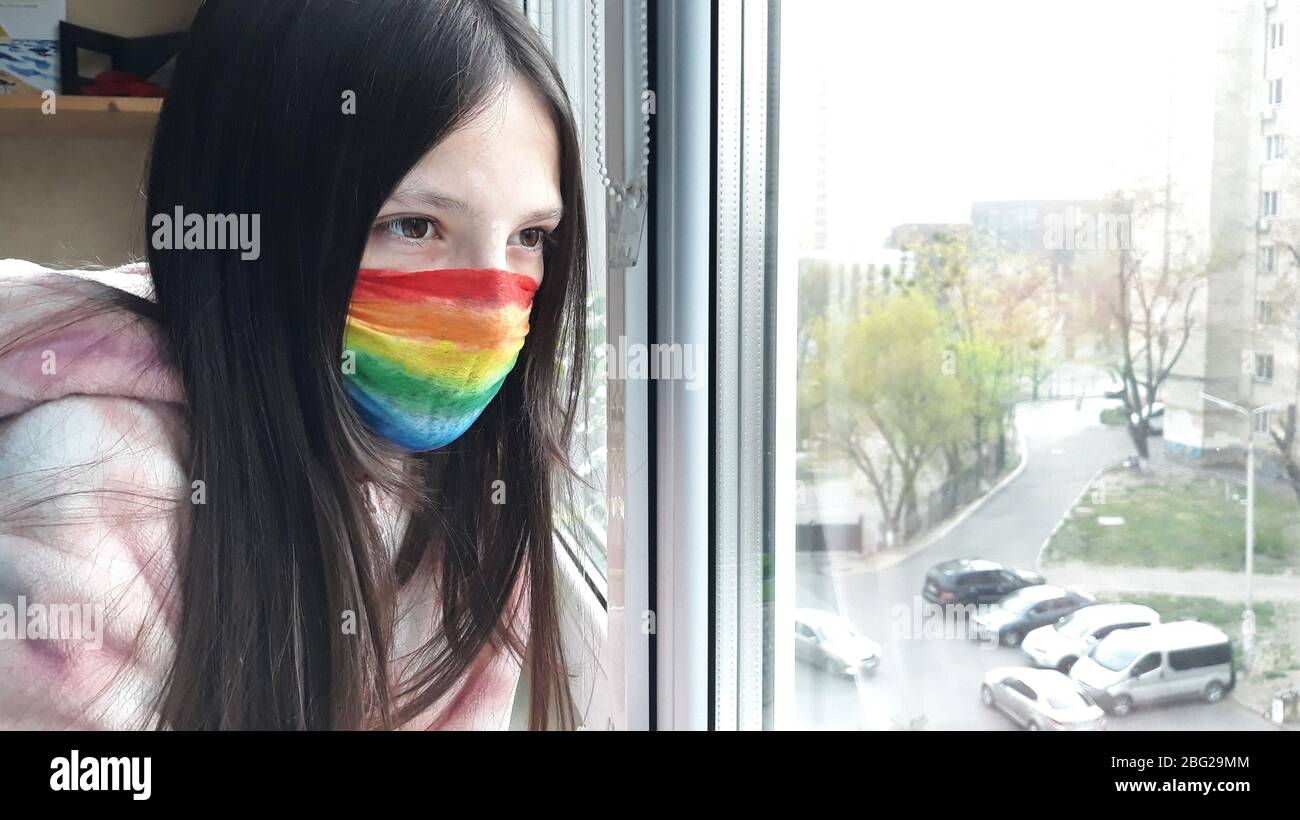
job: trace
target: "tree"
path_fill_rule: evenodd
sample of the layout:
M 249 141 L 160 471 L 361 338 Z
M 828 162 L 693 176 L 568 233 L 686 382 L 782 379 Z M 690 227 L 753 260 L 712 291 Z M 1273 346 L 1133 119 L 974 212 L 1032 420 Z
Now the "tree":
M 960 383 L 944 364 L 950 356 L 938 310 L 920 293 L 903 293 L 870 306 L 864 315 L 834 324 L 822 320 L 813 331 L 815 355 L 801 384 L 800 413 L 812 419 L 809 435 L 823 445 L 843 453 L 865 477 L 874 491 L 887 543 L 896 535 L 909 536 L 917 516 L 917 479 L 934 455 L 960 437 L 963 405 Z
M 1275 224 L 1271 232 L 1274 237 L 1271 264 L 1266 270 L 1260 265 L 1262 275 L 1256 278 L 1256 297 L 1267 300 L 1268 310 L 1256 314 L 1256 335 L 1273 334 L 1279 347 L 1285 345 L 1295 347 L 1300 341 L 1300 245 L 1295 239 L 1300 233 L 1300 221 L 1293 217 L 1288 219 L 1274 219 Z M 1297 405 L 1290 403 L 1280 423 L 1270 423 L 1269 434 L 1276 446 L 1281 465 L 1296 496 L 1300 501 L 1300 459 L 1297 455 Z M 1293 157 L 1284 166 L 1279 188 L 1288 191 L 1296 190 L 1300 183 L 1300 165 Z M 1287 374 L 1293 381 L 1298 377 L 1292 372 Z
M 1026 354 L 1024 361 L 1030 383 L 1032 401 L 1039 401 L 1041 385 L 1052 375 L 1055 369 L 1047 353 L 1047 338 L 1041 335 L 1032 337 L 1026 341 Z
M 1285 420 L 1280 428 L 1276 426 L 1270 427 L 1270 435 L 1278 448 L 1284 470 L 1293 491 L 1300 502 L 1300 465 L 1296 459 L 1297 409 L 1296 403 L 1288 405 Z
M 811 336 L 811 328 L 828 315 L 830 269 L 826 262 L 813 259 L 804 259 L 799 262 L 798 291 L 798 310 L 799 324 L 797 336 L 798 365 L 801 369 L 813 354 L 814 346 Z
M 963 406 L 970 427 L 971 441 L 978 476 L 984 477 L 987 469 L 986 448 L 991 441 L 996 444 L 995 470 L 1001 470 L 1005 461 L 1005 432 L 1017 385 L 1015 353 L 1009 340 L 989 335 L 956 340 L 954 352 L 957 375 L 962 386 Z
M 1048 287 L 1049 277 L 1040 257 L 1000 249 L 989 235 L 967 233 L 962 235 L 937 234 L 913 249 L 917 262 L 916 286 L 937 304 L 951 343 L 955 372 L 962 386 L 963 400 L 978 476 L 986 475 L 986 446 L 992 441 L 996 445 L 995 469 L 1000 471 L 1005 465 L 1005 435 L 1024 370 L 1032 366 L 1036 385 L 1044 379 L 1046 335 L 1050 322 Z M 961 463 L 957 452 L 951 448 L 947 455 L 950 477 L 955 479 Z
M 1116 252 L 1111 310 L 1117 325 L 1118 361 L 1113 368 L 1122 385 L 1127 430 L 1140 458 L 1149 458 L 1150 419 L 1160 392 L 1185 350 L 1194 328 L 1193 305 L 1203 277 L 1204 264 L 1197 259 L 1191 238 L 1174 230 L 1172 223 L 1177 206 L 1172 197 L 1172 181 L 1167 178 L 1162 196 L 1146 192 L 1112 197 L 1114 213 L 1131 212 L 1135 225 L 1159 223 L 1149 234 L 1160 236 L 1159 266 L 1149 273 L 1142 265 L 1149 252 L 1138 244 L 1136 227 L 1130 234 L 1132 247 L 1123 247 Z

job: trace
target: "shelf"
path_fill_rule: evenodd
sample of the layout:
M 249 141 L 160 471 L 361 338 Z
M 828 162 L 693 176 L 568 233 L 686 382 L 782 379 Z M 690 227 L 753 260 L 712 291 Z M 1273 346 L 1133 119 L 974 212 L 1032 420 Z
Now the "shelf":
M 42 113 L 42 97 L 38 95 L 0 95 L 0 136 L 26 136 L 60 138 L 143 138 L 151 135 L 156 125 L 163 100 L 155 98 L 72 96 L 60 95 L 54 98 L 55 114 Z

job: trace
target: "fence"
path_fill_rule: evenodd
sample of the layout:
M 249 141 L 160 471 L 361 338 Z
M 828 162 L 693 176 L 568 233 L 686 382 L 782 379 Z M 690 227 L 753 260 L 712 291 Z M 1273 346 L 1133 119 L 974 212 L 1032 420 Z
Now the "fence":
M 996 444 L 990 446 L 985 454 L 983 469 L 974 464 L 966 466 L 954 477 L 946 475 L 939 485 L 922 493 L 916 509 L 903 524 L 906 539 L 910 540 L 945 521 L 960 509 L 986 493 L 1023 457 L 1018 451 L 1014 432 L 1009 431 L 1005 437 L 1006 449 L 1003 470 L 997 469 Z M 819 552 L 830 551 L 853 551 L 867 554 L 886 548 L 886 534 L 881 526 L 878 511 L 871 509 L 874 515 L 862 514 L 855 523 L 827 523 L 809 522 L 796 525 L 795 547 L 797 551 Z
M 958 510 L 988 492 L 1006 470 L 1013 467 L 1018 457 L 1014 447 L 1008 447 L 1007 463 L 1001 471 L 997 469 L 996 461 L 990 454 L 986 455 L 985 466 L 982 471 L 976 464 L 963 469 L 955 478 L 949 478 L 939 487 L 929 493 L 920 508 L 915 528 L 909 528 L 909 537 L 914 537 L 917 533 L 932 528 L 945 521 Z

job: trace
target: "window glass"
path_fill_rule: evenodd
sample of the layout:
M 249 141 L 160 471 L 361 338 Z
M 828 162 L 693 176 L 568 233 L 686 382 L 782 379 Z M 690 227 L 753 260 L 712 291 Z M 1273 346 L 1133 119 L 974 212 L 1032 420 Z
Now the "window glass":
M 623 115 L 617 110 L 619 95 L 596 95 L 608 66 L 624 55 L 621 41 L 593 36 L 592 8 L 588 4 L 559 6 L 560 0 L 545 0 L 529 9 L 525 3 L 520 6 L 534 26 L 538 28 L 556 60 L 570 98 L 578 126 L 585 173 L 582 182 L 587 197 L 586 220 L 590 243 L 585 319 L 588 354 L 585 362 L 573 363 L 584 368 L 584 390 L 575 427 L 570 456 L 578 479 L 574 484 L 572 497 L 561 498 L 557 518 L 563 541 L 574 548 L 584 563 L 583 569 L 603 579 L 606 574 L 606 542 L 609 519 L 606 501 L 606 470 L 608 447 L 608 411 L 605 352 L 608 335 L 607 278 L 609 274 L 605 251 L 605 192 L 596 157 L 609 155 L 621 147 L 607 144 L 608 136 L 596 127 L 602 120 Z M 595 57 L 598 49 L 608 53 L 598 79 Z
M 1142 658 L 1133 668 L 1134 674 L 1140 675 L 1155 670 L 1160 666 L 1160 655 L 1157 653 L 1150 653 Z
M 1086 634 L 1088 627 L 1088 623 L 1075 612 L 1065 616 L 1061 621 L 1056 624 L 1056 630 L 1064 636 L 1070 638 L 1078 638 L 1082 637 Z
M 1048 705 L 1054 709 L 1068 709 L 1084 707 L 1091 705 L 1090 701 L 1080 692 L 1068 691 L 1054 691 L 1046 695 L 1045 699 Z
M 1036 700 L 1037 696 L 1034 690 L 1026 684 L 1017 680 L 1011 680 L 1006 684 L 1010 689 L 1030 700 Z
M 1170 667 L 1176 670 L 1184 670 L 1228 663 L 1231 659 L 1231 648 L 1225 644 L 1174 651 L 1169 653 L 1169 661 Z
M 1256 586 L 1300 573 L 1300 440 L 1294 412 L 1300 390 L 1300 284 L 1294 269 L 1300 170 L 1291 138 L 1300 128 L 1286 99 L 1295 69 L 1282 47 L 1282 22 L 1298 4 L 1099 0 L 1084 7 L 1062 0 L 807 2 L 780 4 L 779 187 L 767 193 L 777 216 L 781 280 L 795 279 L 797 328 L 783 343 L 797 375 L 792 460 L 800 502 L 777 542 L 793 544 L 793 605 L 840 613 L 881 648 L 874 673 L 848 682 L 796 663 L 789 725 L 809 728 L 1000 729 L 1006 721 L 979 709 L 978 689 L 992 669 L 1028 665 L 1025 649 L 970 639 L 972 630 L 1000 631 L 1043 599 L 1015 594 L 965 620 L 938 618 L 921 594 L 929 571 L 943 562 L 982 559 L 1016 571 L 1035 571 L 1065 595 L 1041 608 L 1046 616 L 1064 615 L 1094 602 L 1151 606 L 1165 622 L 1206 620 L 1241 644 L 1247 565 Z M 1287 662 L 1300 615 L 1255 602 L 1254 668 L 1237 667 L 1263 691 L 1296 679 Z M 1127 714 L 1124 727 L 1143 731 L 1255 726 L 1267 702 L 1240 716 L 1208 703 Z M 1127 669 L 1148 649 L 1124 638 L 1126 629 L 1108 627 L 1074 674 L 1102 679 Z M 1014 579 L 981 572 L 962 577 L 962 589 Z M 1081 637 L 1092 628 L 1067 616 L 1058 634 Z
M 1014 594 L 1000 601 L 999 606 L 1009 612 L 1017 615 L 1021 615 L 1030 612 L 1035 612 L 1042 611 L 1043 604 L 1036 598 L 1024 595 Z
M 822 625 L 819 631 L 824 639 L 828 641 L 835 642 L 848 640 L 855 636 L 850 626 L 841 622 L 830 621 Z
M 1102 667 L 1112 671 L 1120 671 L 1126 668 L 1138 657 L 1139 648 L 1126 641 L 1118 634 L 1113 634 L 1097 645 L 1092 656 L 1093 660 Z

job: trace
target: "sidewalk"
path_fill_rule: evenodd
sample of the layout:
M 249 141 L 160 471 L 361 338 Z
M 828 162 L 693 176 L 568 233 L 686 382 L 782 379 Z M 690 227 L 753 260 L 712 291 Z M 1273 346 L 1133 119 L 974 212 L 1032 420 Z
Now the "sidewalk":
M 1091 565 L 1080 562 L 1066 562 L 1061 564 L 1045 566 L 1043 570 L 1053 584 L 1092 591 L 1202 596 L 1233 602 L 1245 601 L 1245 573 L 1210 570 L 1183 570 L 1160 568 Z M 1300 575 L 1268 575 L 1255 573 L 1253 594 L 1256 601 L 1300 602 Z

